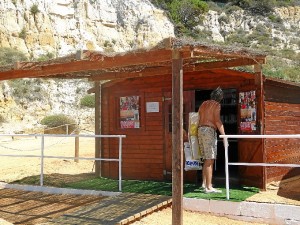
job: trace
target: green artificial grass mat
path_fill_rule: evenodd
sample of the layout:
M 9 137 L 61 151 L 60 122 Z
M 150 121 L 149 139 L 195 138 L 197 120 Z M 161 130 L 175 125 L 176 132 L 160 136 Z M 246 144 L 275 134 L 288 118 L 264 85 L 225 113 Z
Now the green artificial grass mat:
M 68 182 L 64 181 L 58 182 L 52 177 L 45 175 L 44 178 L 44 186 L 51 186 L 65 188 L 92 190 L 102 191 L 119 192 L 119 181 L 114 179 L 102 178 L 88 177 L 75 182 Z M 146 181 L 134 180 L 122 180 L 122 192 L 152 194 L 159 195 L 172 196 L 172 183 L 170 182 Z M 212 193 L 206 194 L 202 188 L 195 184 L 189 183 L 185 183 L 183 186 L 183 196 L 189 198 L 205 199 L 220 200 L 226 200 L 226 190 L 225 186 L 217 186 L 216 188 L 223 191 L 220 193 Z M 230 186 L 230 201 L 240 202 L 245 200 L 250 197 L 259 192 L 259 189 L 254 187 L 236 186 Z M 15 182 L 13 183 L 24 184 L 39 185 L 39 176 L 31 176 Z

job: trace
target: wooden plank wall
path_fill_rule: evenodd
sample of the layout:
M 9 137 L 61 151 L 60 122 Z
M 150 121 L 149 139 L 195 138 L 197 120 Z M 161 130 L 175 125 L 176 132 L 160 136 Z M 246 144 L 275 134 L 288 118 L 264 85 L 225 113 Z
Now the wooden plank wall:
M 162 96 L 162 88 L 169 86 L 171 81 L 163 79 L 159 82 L 155 79 L 148 78 L 146 82 L 141 79 L 130 79 L 125 81 L 110 88 L 103 90 L 103 99 L 110 99 L 102 102 L 102 111 L 102 129 L 105 134 L 124 134 L 127 136 L 123 140 L 123 152 L 122 156 L 123 160 L 122 167 L 122 174 L 124 179 L 158 180 L 163 180 L 163 160 L 164 140 Z M 136 95 L 140 96 L 140 120 L 141 128 L 137 129 L 118 129 L 118 123 L 119 97 L 124 96 L 130 96 L 132 95 Z M 105 140 L 102 151 L 104 157 L 113 158 L 118 158 L 118 140 Z M 103 175 L 114 178 L 118 178 L 118 167 L 117 163 L 104 163 L 103 171 Z M 145 102 L 159 102 L 159 112 L 153 113 L 145 113 Z
M 267 80 L 265 83 L 265 134 L 300 134 L 300 87 Z M 300 139 L 265 139 L 265 145 L 266 163 L 285 163 L 300 164 Z M 298 174 L 300 174 L 300 170 L 296 169 L 279 167 L 267 167 L 267 182 L 276 181 Z

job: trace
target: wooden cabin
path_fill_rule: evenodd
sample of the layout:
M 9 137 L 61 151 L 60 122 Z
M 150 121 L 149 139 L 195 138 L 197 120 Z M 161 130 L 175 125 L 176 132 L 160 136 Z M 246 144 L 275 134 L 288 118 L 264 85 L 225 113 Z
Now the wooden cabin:
M 157 180 L 170 180 L 172 172 L 172 100 L 172 77 L 170 73 L 165 75 L 137 78 L 130 78 L 106 83 L 102 87 L 102 110 L 101 114 L 102 122 L 102 134 L 125 134 L 122 153 L 122 175 L 124 179 Z M 255 74 L 226 69 L 214 69 L 183 74 L 183 128 L 188 131 L 188 112 L 197 112 L 200 104 L 205 100 L 209 99 L 210 92 L 220 86 L 224 92 L 224 99 L 222 103 L 221 114 L 226 134 L 300 134 L 300 85 L 263 77 L 262 85 L 263 103 L 259 102 L 260 88 L 255 81 Z M 299 147 L 300 143 L 298 139 L 229 139 L 229 161 L 234 162 L 296 163 L 300 161 Z M 243 184 L 252 185 L 262 188 L 269 182 L 280 179 L 292 169 L 280 167 L 261 167 L 229 166 L 230 177 Z M 224 150 L 222 141 L 218 140 L 218 156 L 214 173 L 214 179 L 225 178 Z M 118 157 L 118 142 L 105 140 L 102 144 L 102 157 L 113 158 Z M 118 164 L 105 162 L 102 166 L 102 175 L 106 177 L 117 178 L 118 174 Z M 185 171 L 184 176 L 185 181 L 196 182 L 198 178 L 196 171 Z
M 172 125 L 171 117 L 172 111 L 172 80 L 171 74 L 161 76 L 138 78 L 131 78 L 117 82 L 108 82 L 102 86 L 102 134 L 126 134 L 123 144 L 123 153 L 122 176 L 126 179 L 157 180 L 166 180 L 171 179 L 172 167 L 171 161 L 172 145 L 171 139 Z M 238 71 L 222 69 L 206 71 L 184 74 L 183 79 L 183 107 L 184 129 L 188 130 L 188 112 L 197 112 L 199 106 L 204 100 L 209 99 L 209 95 L 212 90 L 220 86 L 224 92 L 224 99 L 222 103 L 221 114 L 226 134 L 299 134 L 300 114 L 300 85 L 293 84 L 274 79 L 263 78 L 263 92 L 264 100 L 263 105 L 257 107 L 258 103 L 256 94 L 259 89 L 255 83 L 255 75 Z M 298 163 L 300 155 L 300 140 L 280 139 L 229 139 L 229 161 L 234 162 Z M 263 187 L 265 183 L 281 179 L 291 168 L 230 166 L 230 176 L 238 179 L 241 183 Z M 218 142 L 218 156 L 214 173 L 216 177 L 225 177 L 225 166 L 222 140 Z M 244 122 L 243 108 L 240 95 L 248 95 L 246 100 L 253 104 L 252 112 L 263 116 L 260 122 L 257 115 L 250 115 L 251 121 Z M 117 142 L 111 141 L 105 141 L 102 147 L 102 153 L 104 157 L 118 157 Z M 122 124 L 124 120 L 122 105 L 122 100 L 130 104 L 132 97 L 135 105 L 132 114 L 127 117 L 133 119 L 127 127 Z M 110 163 L 104 163 L 102 175 L 109 177 L 118 177 L 117 165 Z M 183 176 L 190 181 L 197 179 L 196 171 L 186 171 Z
M 95 134 L 124 134 L 122 158 L 122 178 L 127 179 L 156 180 L 169 180 L 172 176 L 172 181 L 176 187 L 182 186 L 181 182 L 182 178 L 183 148 L 182 129 L 188 129 L 188 113 L 197 111 L 200 103 L 209 98 L 210 92 L 219 86 L 224 90 L 225 94 L 221 113 L 227 134 L 299 134 L 300 112 L 300 85 L 263 77 L 262 72 L 262 66 L 265 62 L 266 55 L 249 49 L 233 48 L 221 46 L 211 46 L 189 40 L 182 40 L 169 37 L 150 49 L 144 49 L 118 54 L 107 54 L 100 52 L 81 50 L 72 55 L 43 62 L 18 62 L 13 65 L 0 67 L 0 80 L 27 78 L 50 78 L 79 79 L 86 78 L 94 82 L 94 91 L 96 100 L 95 113 Z M 299 163 L 299 140 L 284 140 L 241 139 L 230 140 L 229 161 L 256 162 Z M 264 189 L 267 183 L 279 179 L 290 172 L 290 168 L 230 166 L 230 176 L 236 178 L 240 183 L 255 185 Z M 95 158 L 103 157 L 116 158 L 118 154 L 118 144 L 116 140 L 96 138 L 95 147 Z M 95 170 L 97 175 L 113 178 L 118 178 L 118 166 L 116 162 L 96 162 Z M 224 176 L 224 157 L 221 141 L 219 141 L 219 152 L 215 170 L 215 178 Z M 194 171 L 183 172 L 185 181 L 195 181 L 198 174 Z M 253 66 L 253 73 L 241 72 L 232 68 L 243 66 Z M 179 196 L 181 187 L 173 192 L 174 196 Z M 299 170 L 293 170 L 295 174 L 299 174 Z M 110 81 L 102 85 L 105 80 Z

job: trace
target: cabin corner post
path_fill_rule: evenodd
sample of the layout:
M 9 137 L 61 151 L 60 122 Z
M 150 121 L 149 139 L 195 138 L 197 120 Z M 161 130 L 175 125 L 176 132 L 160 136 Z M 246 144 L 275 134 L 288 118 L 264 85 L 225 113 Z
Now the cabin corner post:
M 183 79 L 183 60 L 179 51 L 177 50 L 173 50 L 172 55 L 172 225 L 183 225 L 183 129 Z
M 262 64 L 256 64 L 254 65 L 255 79 L 255 84 L 257 85 L 258 93 L 258 109 L 257 107 L 258 112 L 257 117 L 258 115 L 259 127 L 259 133 L 257 133 L 262 135 L 265 134 L 264 123 L 264 117 L 265 119 L 264 112 L 265 107 L 264 96 L 264 83 L 262 69 Z M 263 167 L 262 170 L 262 189 L 265 190 L 266 190 L 266 184 L 267 178 L 266 167 Z M 262 146 L 262 162 L 265 163 L 267 162 L 266 158 L 265 145 L 265 141 L 263 138 L 261 142 Z
M 259 129 L 259 134 L 264 134 L 264 97 L 263 82 L 262 65 L 260 64 L 256 64 L 254 65 L 255 79 L 255 83 L 257 87 L 258 93 L 258 111 Z
M 94 82 L 95 92 L 95 135 L 101 135 L 101 86 L 100 81 L 96 81 Z M 101 138 L 99 137 L 95 137 L 95 158 L 101 158 Z M 101 177 L 101 161 L 97 160 L 95 162 L 95 175 L 99 177 Z

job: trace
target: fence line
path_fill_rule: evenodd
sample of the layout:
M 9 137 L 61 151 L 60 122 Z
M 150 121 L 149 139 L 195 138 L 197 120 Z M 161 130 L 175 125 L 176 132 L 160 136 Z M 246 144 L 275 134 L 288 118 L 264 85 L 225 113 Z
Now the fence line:
M 14 136 L 36 137 L 41 137 L 41 152 L 40 156 L 36 155 L 16 155 L 4 154 L 0 154 L 0 156 L 11 157 L 24 157 L 39 158 L 41 159 L 41 163 L 40 186 L 43 186 L 44 176 L 44 160 L 45 158 L 66 159 L 80 159 L 85 160 L 106 161 L 114 161 L 119 162 L 119 191 L 122 191 L 122 167 L 121 169 L 122 163 L 122 138 L 126 138 L 126 135 L 86 135 L 74 134 L 70 135 L 60 134 L 15 134 Z M 45 145 L 44 141 L 45 137 L 75 137 L 96 138 L 118 138 L 119 140 L 119 148 L 118 146 L 119 154 L 119 158 L 91 158 L 81 157 L 49 156 L 45 156 L 44 153 L 44 149 Z M 0 134 L 0 138 L 2 136 L 11 136 L 11 134 Z
M 266 166 L 285 167 L 300 167 L 300 164 L 288 164 L 268 163 L 247 163 L 243 162 L 237 163 L 233 163 L 228 161 L 228 138 L 272 138 L 270 139 L 277 138 L 300 138 L 300 134 L 296 134 L 292 135 L 221 135 L 218 137 L 223 138 L 225 147 L 225 164 L 226 184 L 226 199 L 229 200 L 229 171 L 228 166 L 231 165 L 251 166 Z

